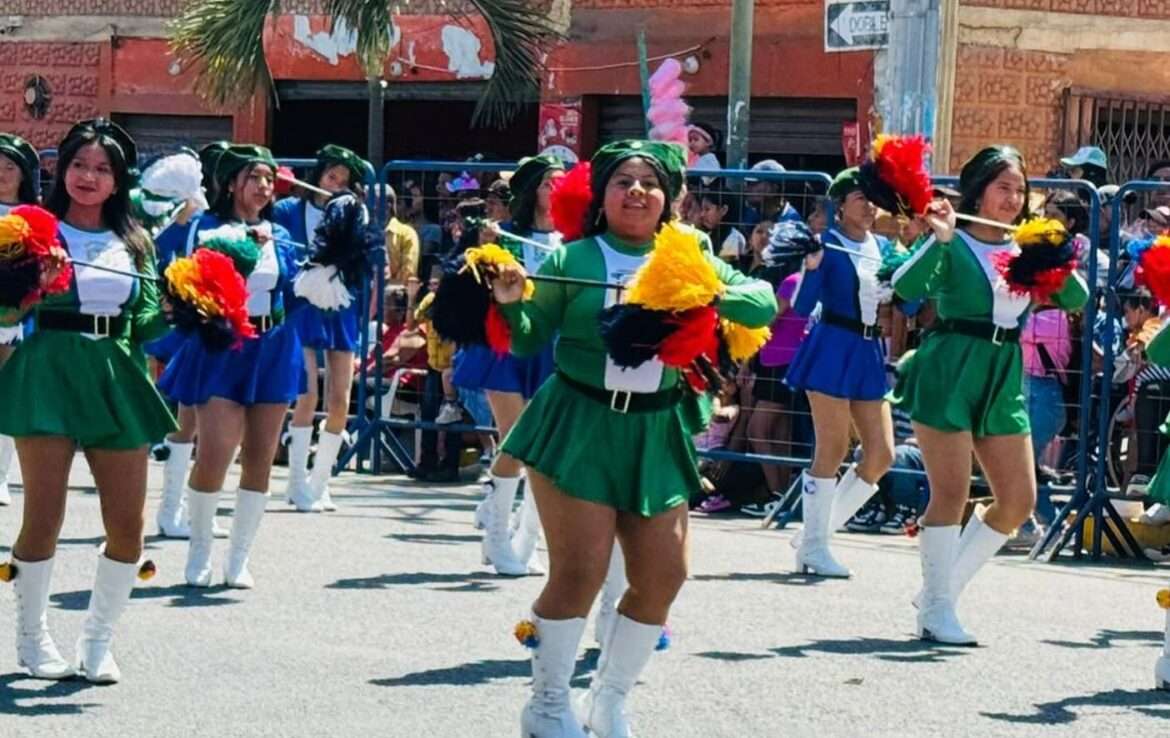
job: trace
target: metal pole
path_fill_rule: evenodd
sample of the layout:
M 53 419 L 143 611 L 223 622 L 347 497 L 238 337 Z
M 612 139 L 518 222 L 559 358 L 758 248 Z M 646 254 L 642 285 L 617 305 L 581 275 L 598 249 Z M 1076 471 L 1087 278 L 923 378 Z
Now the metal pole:
M 649 138 L 651 126 L 648 117 L 651 99 L 649 87 L 649 67 L 645 28 L 639 28 L 637 36 L 637 47 L 643 108 L 643 128 L 645 137 Z
M 368 113 L 367 158 L 376 171 L 380 171 L 384 161 L 384 82 L 380 75 L 371 75 L 367 77 Z
M 754 0 L 733 0 L 732 9 L 727 123 L 727 169 L 746 169 L 748 160 L 748 140 L 750 116 L 752 50 L 754 9 Z

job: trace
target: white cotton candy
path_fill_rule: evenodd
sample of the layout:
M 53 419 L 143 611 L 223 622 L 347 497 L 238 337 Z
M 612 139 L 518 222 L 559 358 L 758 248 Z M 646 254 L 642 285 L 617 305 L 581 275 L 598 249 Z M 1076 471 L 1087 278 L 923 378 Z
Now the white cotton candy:
M 345 284 L 341 279 L 335 266 L 308 265 L 294 280 L 294 293 L 316 307 L 325 310 L 339 310 L 349 307 L 353 298 Z
M 202 186 L 203 175 L 200 160 L 188 153 L 181 153 L 161 158 L 146 169 L 141 178 L 141 187 L 152 195 L 179 201 L 191 201 L 198 209 L 205 210 L 209 208 Z

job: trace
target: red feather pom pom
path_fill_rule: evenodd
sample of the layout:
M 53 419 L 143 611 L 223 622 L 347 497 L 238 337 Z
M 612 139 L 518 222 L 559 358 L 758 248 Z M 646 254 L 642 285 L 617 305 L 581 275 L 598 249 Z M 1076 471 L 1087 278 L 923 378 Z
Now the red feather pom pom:
M 509 353 L 511 349 L 511 336 L 510 327 L 499 309 L 498 305 L 493 302 L 488 309 L 485 317 L 484 326 L 488 345 L 496 353 L 502 355 Z
M 585 222 L 593 197 L 591 181 L 591 165 L 588 161 L 577 164 L 564 176 L 554 180 L 550 201 L 550 213 L 555 229 L 561 233 L 565 243 L 581 238 L 586 226 Z
M 8 215 L 22 219 L 28 225 L 28 233 L 21 240 L 24 250 L 24 257 L 6 263 L 5 273 L 1 279 L 5 295 L 4 304 L 14 304 L 19 301 L 19 308 L 25 309 L 37 304 L 46 295 L 67 292 L 71 285 L 73 272 L 67 253 L 58 239 L 58 220 L 52 213 L 43 208 L 33 205 L 22 205 L 12 209 Z M 51 280 L 45 280 L 45 273 L 51 269 L 56 270 L 56 276 Z
M 874 144 L 873 156 L 879 178 L 897 195 L 899 203 L 910 210 L 904 215 L 918 215 L 924 213 L 933 200 L 933 186 L 929 172 L 926 167 L 926 158 L 931 148 L 923 136 L 880 136 Z
M 220 306 L 224 316 L 231 325 L 238 338 L 237 345 L 247 338 L 254 338 L 258 335 L 254 326 L 249 319 L 247 304 L 248 293 L 245 280 L 236 269 L 233 261 L 229 256 L 210 249 L 199 249 L 194 252 L 193 257 L 199 266 L 203 281 L 209 288 L 209 292 Z
M 1049 302 L 1054 294 L 1062 289 L 1069 275 L 1073 273 L 1076 265 L 1075 260 L 1059 266 L 1033 272 L 1029 276 L 1027 284 L 1021 283 L 1018 278 L 1020 255 L 1005 251 L 990 255 L 992 264 L 1005 281 L 1010 292 L 1017 295 L 1028 295 L 1035 303 L 1043 305 Z
M 719 317 L 716 308 L 709 306 L 689 310 L 671 319 L 679 326 L 676 330 L 662 342 L 658 355 L 661 361 L 666 365 L 678 368 L 690 367 L 702 355 L 717 356 L 719 348 L 717 330 Z
M 1137 281 L 1147 287 L 1160 305 L 1170 305 L 1170 238 L 1163 236 L 1156 239 L 1153 245 L 1146 249 L 1141 254 L 1136 277 Z

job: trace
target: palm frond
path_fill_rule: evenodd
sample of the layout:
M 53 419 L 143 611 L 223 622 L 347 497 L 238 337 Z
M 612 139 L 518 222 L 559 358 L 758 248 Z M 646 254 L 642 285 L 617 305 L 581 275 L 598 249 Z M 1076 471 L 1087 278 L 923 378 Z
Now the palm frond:
M 356 52 L 360 65 L 367 76 L 381 76 L 391 47 L 393 22 L 390 11 L 390 4 L 384 0 L 329 0 L 326 11 L 334 25 L 341 21 L 356 34 Z
M 543 75 L 545 54 L 549 46 L 562 38 L 562 33 L 554 25 L 547 8 L 541 8 L 543 4 L 529 0 L 468 0 L 489 27 L 495 51 L 495 68 L 473 115 L 473 123 L 485 123 L 502 127 L 510 121 L 519 106 L 532 100 Z
M 207 99 L 219 105 L 244 101 L 251 97 L 255 90 L 269 84 L 271 79 L 263 47 L 263 34 L 266 16 L 279 14 L 280 0 L 193 0 L 170 25 L 171 49 L 181 64 L 197 66 L 196 89 Z

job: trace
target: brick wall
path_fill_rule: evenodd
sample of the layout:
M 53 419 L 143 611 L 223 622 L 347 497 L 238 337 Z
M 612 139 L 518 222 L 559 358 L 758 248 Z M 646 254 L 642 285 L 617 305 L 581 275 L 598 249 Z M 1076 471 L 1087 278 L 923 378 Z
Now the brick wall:
M 963 5 L 1025 10 L 1033 10 L 1066 13 L 1152 19 L 1170 19 L 1170 0 L 963 0 Z
M 98 116 L 99 66 L 101 44 L 85 43 L 58 43 L 0 42 L 0 131 L 15 133 L 29 140 L 39 148 L 54 147 L 74 122 Z M 22 102 L 25 80 L 37 73 L 47 81 L 52 97 L 46 117 L 38 120 L 31 117 Z
M 1070 55 L 964 44 L 960 44 L 957 55 L 950 169 L 955 173 L 971 155 L 990 143 L 1007 143 L 1017 146 L 1025 155 L 1033 176 L 1038 176 L 1054 165 L 1061 154 L 1061 93 L 1068 84 L 1067 73 Z

